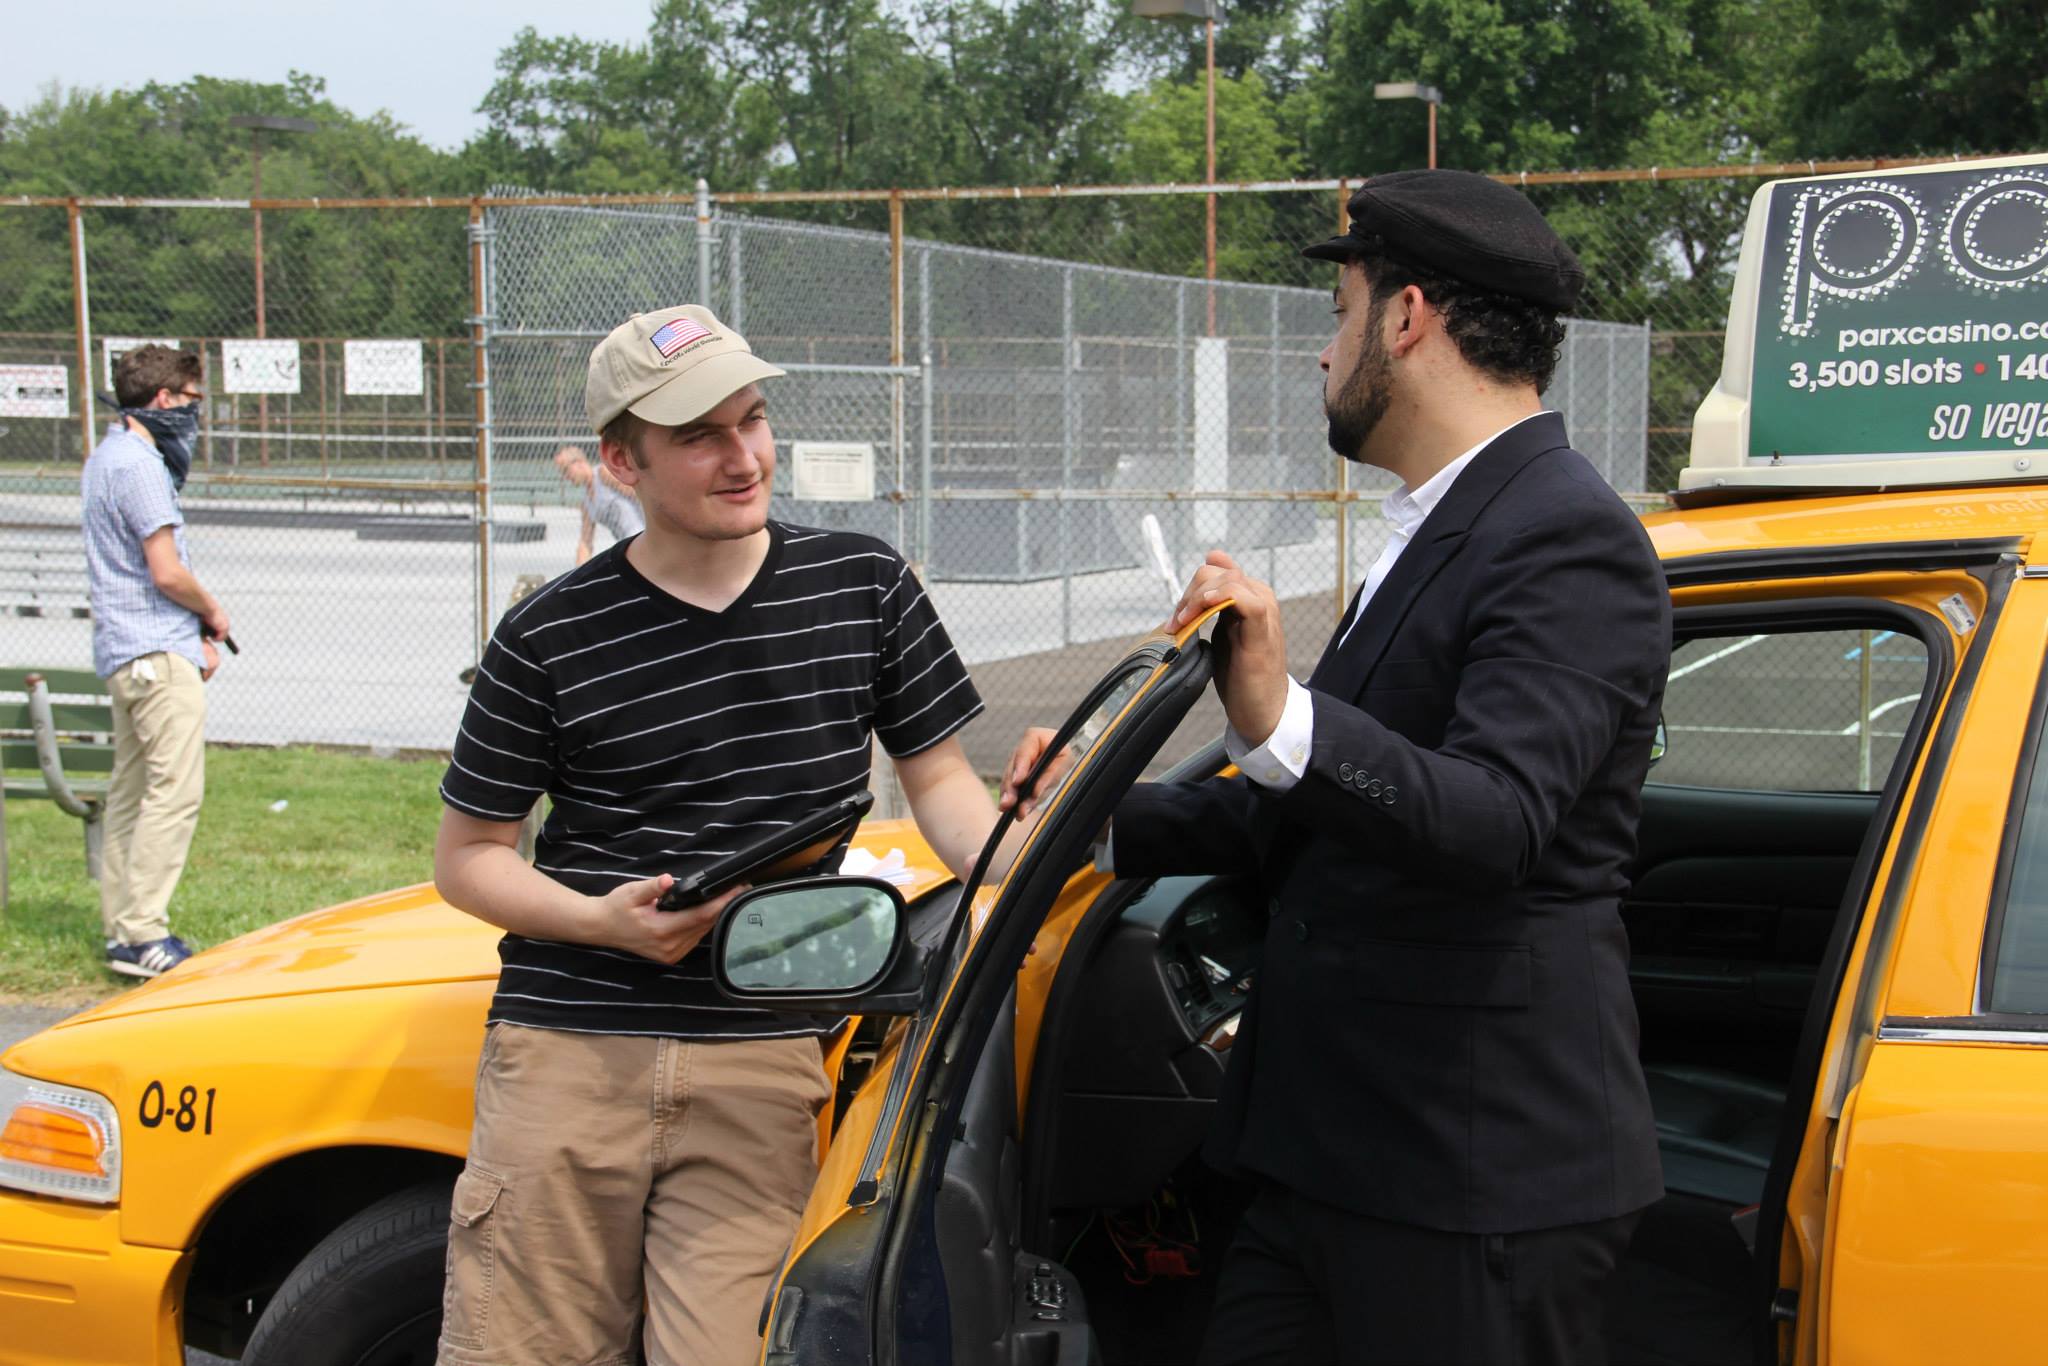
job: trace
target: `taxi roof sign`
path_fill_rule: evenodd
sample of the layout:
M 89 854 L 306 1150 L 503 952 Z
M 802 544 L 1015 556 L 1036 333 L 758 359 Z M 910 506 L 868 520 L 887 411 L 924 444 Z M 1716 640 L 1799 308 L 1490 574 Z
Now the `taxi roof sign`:
M 2048 156 L 2032 155 L 1768 182 L 1756 193 L 1746 222 L 1719 379 L 1698 409 L 1680 494 L 1792 492 L 2021 481 L 2048 477 Z

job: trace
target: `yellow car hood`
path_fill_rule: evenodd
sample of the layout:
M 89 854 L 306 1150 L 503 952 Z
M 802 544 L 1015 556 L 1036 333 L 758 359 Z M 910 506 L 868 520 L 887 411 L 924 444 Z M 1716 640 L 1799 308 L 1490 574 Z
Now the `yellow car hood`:
M 291 918 L 203 952 L 178 969 L 64 1020 L 57 1029 L 128 1015 L 221 1002 L 369 988 L 495 978 L 499 969 L 496 947 L 501 931 L 445 904 L 430 883 L 387 892 Z M 910 821 L 878 820 L 863 824 L 854 843 L 880 859 L 900 849 L 899 890 L 910 900 L 949 877 Z
M 431 884 L 420 884 L 297 916 L 238 938 L 197 955 L 184 966 L 67 1019 L 59 1028 L 127 1015 L 219 1002 L 364 988 L 495 977 L 499 969 L 496 947 L 500 931 L 444 903 Z

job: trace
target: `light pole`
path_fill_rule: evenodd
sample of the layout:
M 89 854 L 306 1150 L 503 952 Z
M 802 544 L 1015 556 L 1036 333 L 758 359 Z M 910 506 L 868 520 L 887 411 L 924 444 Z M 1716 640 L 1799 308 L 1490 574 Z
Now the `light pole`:
M 1215 45 L 1218 0 L 1131 0 L 1131 14 L 1139 18 L 1204 22 L 1206 32 L 1205 159 L 1205 183 L 1212 185 L 1216 182 L 1215 105 L 1216 98 Z M 1212 188 L 1205 193 L 1205 277 L 1210 282 L 1206 303 L 1206 335 L 1214 336 L 1216 332 L 1214 281 L 1217 275 L 1217 197 Z
M 252 201 L 261 199 L 260 174 L 264 132 L 309 133 L 318 131 L 321 125 L 313 120 L 271 115 L 232 115 L 227 120 L 228 126 L 250 129 L 252 136 Z M 256 338 L 266 337 L 266 317 L 262 210 L 252 204 Z M 262 466 L 268 466 L 267 394 L 259 394 L 259 429 L 262 433 L 260 455 Z
M 1427 166 L 1431 169 L 1436 168 L 1437 108 L 1442 102 L 1442 93 L 1438 88 L 1417 82 L 1400 82 L 1396 83 L 1377 83 L 1374 87 L 1375 100 L 1420 99 L 1428 105 L 1428 147 Z

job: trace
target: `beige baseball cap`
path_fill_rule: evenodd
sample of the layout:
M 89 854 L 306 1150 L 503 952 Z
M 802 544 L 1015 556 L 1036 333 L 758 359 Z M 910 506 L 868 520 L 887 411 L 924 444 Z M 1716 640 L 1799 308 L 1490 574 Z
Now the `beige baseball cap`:
M 627 410 L 654 424 L 674 426 L 692 422 L 750 383 L 784 375 L 784 371 L 756 357 L 743 337 L 722 324 L 706 307 L 685 305 L 632 316 L 610 333 L 591 353 L 586 384 L 586 409 L 593 431 L 600 431 Z

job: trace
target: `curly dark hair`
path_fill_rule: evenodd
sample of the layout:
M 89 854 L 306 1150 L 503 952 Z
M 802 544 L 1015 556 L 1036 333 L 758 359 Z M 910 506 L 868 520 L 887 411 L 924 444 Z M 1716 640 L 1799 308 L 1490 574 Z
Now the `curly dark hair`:
M 1501 382 L 1532 382 L 1539 393 L 1546 389 L 1558 364 L 1566 326 L 1554 312 L 1540 304 L 1483 289 L 1410 264 L 1387 250 L 1383 239 L 1360 236 L 1361 248 L 1349 261 L 1365 270 L 1374 304 L 1380 304 L 1409 285 L 1417 286 L 1429 303 L 1443 314 L 1445 329 L 1466 362 Z

